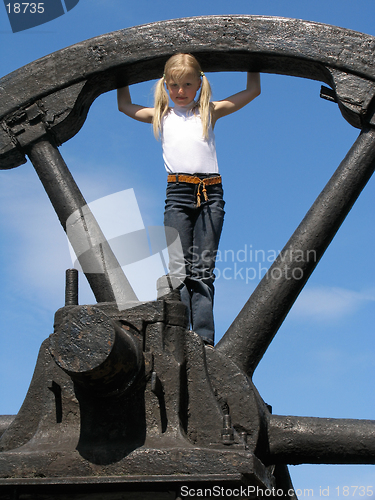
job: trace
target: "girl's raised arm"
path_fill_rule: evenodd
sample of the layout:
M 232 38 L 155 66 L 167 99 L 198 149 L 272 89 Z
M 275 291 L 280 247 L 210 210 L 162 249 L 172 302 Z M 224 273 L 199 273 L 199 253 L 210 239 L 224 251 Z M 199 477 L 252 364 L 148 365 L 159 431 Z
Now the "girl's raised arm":
M 260 73 L 247 73 L 247 84 L 246 89 L 240 92 L 220 101 L 213 101 L 213 107 L 212 120 L 213 126 L 217 119 L 232 113 L 240 109 L 249 103 L 261 93 L 260 77 Z
M 154 108 L 146 107 L 138 105 L 132 103 L 129 88 L 128 86 L 117 89 L 118 110 L 130 117 L 136 120 L 147 123 L 152 123 L 153 118 L 154 114 Z

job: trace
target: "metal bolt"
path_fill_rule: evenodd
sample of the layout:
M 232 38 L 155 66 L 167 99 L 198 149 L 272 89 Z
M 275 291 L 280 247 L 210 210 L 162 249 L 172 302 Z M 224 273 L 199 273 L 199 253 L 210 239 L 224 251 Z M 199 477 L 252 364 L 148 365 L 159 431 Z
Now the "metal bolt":
M 78 269 L 67 269 L 66 272 L 65 298 L 65 306 L 74 305 L 78 305 Z
M 224 415 L 223 420 L 222 441 L 223 444 L 228 445 L 233 444 L 234 440 L 234 434 L 233 429 L 231 423 L 231 418 L 229 414 L 228 415 Z

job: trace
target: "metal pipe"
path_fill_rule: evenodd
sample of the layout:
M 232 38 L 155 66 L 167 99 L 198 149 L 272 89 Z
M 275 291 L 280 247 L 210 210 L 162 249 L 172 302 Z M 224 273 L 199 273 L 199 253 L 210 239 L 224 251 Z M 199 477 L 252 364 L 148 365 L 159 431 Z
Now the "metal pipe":
M 86 202 L 58 149 L 51 139 L 44 138 L 33 144 L 27 150 L 27 154 L 35 169 L 49 197 L 63 228 L 67 232 L 67 220 L 74 214 L 75 237 L 69 239 L 80 261 L 78 248 L 82 245 L 90 250 L 84 254 L 85 262 L 81 263 L 84 272 L 97 301 L 102 302 L 110 302 L 115 301 L 123 307 L 126 303 L 138 300 L 95 219 L 89 209 Z
M 269 463 L 300 464 L 306 463 L 327 464 L 375 464 L 375 421 L 367 420 L 285 416 L 271 415 L 268 424 L 269 448 Z
M 282 251 L 216 347 L 221 354 L 230 358 L 242 369 L 251 376 L 295 301 L 359 195 L 374 171 L 375 165 L 375 129 L 363 130 L 334 174 Z

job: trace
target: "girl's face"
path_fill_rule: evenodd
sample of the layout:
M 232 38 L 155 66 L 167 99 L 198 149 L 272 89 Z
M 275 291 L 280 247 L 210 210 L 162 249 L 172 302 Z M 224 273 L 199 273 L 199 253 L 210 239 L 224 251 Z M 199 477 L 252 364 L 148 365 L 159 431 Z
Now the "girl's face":
M 190 104 L 195 98 L 196 94 L 199 89 L 201 85 L 201 79 L 194 74 L 192 75 L 187 75 L 178 80 L 179 82 L 174 81 L 171 77 L 166 80 L 166 84 L 169 94 L 170 98 L 175 105 L 186 106 Z

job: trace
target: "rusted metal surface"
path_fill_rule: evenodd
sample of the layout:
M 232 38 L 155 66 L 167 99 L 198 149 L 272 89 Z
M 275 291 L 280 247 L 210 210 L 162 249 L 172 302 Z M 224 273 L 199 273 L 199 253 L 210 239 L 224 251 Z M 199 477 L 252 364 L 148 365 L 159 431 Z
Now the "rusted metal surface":
M 11 488 L 14 483 L 26 487 L 35 484 L 43 487 L 74 482 L 78 476 L 85 485 L 111 483 L 129 484 L 170 482 L 176 491 L 185 483 L 255 484 L 263 488 L 273 488 L 275 479 L 254 452 L 262 439 L 260 429 L 260 413 L 265 413 L 264 404 L 249 379 L 231 362 L 223 363 L 227 376 L 223 378 L 220 358 L 213 349 L 208 354 L 212 362 L 207 363 L 205 348 L 199 336 L 186 331 L 185 307 L 173 293 L 165 299 L 121 312 L 111 302 L 91 306 L 67 306 L 56 312 L 55 332 L 42 346 L 31 387 L 21 410 L 1 439 L 0 468 L 0 485 Z M 232 438 L 228 441 L 223 433 L 229 426 Z M 24 421 L 30 414 L 35 417 L 24 426 Z M 237 398 L 233 395 L 239 390 L 243 397 Z M 233 416 L 228 425 L 229 410 Z
M 375 441 L 375 422 L 370 420 L 340 419 L 284 416 L 271 415 L 269 422 L 270 462 L 275 463 L 301 464 L 306 463 L 322 463 L 343 464 L 348 463 L 357 464 L 374 463 Z
M 0 417 L 0 499 L 30 498 L 29 494 L 52 498 L 99 498 L 158 499 L 175 498 L 183 484 L 207 486 L 220 485 L 281 489 L 287 498 L 294 499 L 287 463 L 375 463 L 375 421 L 328 419 L 272 415 L 250 378 L 287 314 L 375 168 L 374 106 L 375 82 L 374 37 L 344 29 L 301 20 L 251 16 L 214 16 L 160 22 L 104 35 L 56 52 L 22 68 L 0 80 L 0 169 L 15 168 L 30 157 L 65 230 L 68 217 L 83 210 L 85 202 L 56 146 L 70 139 L 82 127 L 90 106 L 98 95 L 121 86 L 160 77 L 165 60 L 177 50 L 196 54 L 207 71 L 254 71 L 271 72 L 320 80 L 331 88 L 322 88 L 322 96 L 337 103 L 345 119 L 361 130 L 357 141 L 217 347 L 205 347 L 197 335 L 186 330 L 186 313 L 176 291 L 150 303 L 120 311 L 116 304 L 118 293 L 128 302 L 134 297 L 125 277 L 115 272 L 117 265 L 109 255 L 109 272 L 88 277 L 99 304 L 79 307 L 74 276 L 68 279 L 66 306 L 56 313 L 54 334 L 42 344 L 34 375 L 24 404 L 16 417 Z M 83 235 L 90 240 L 95 270 L 104 264 L 98 246 L 103 243 L 100 229 L 94 222 Z

